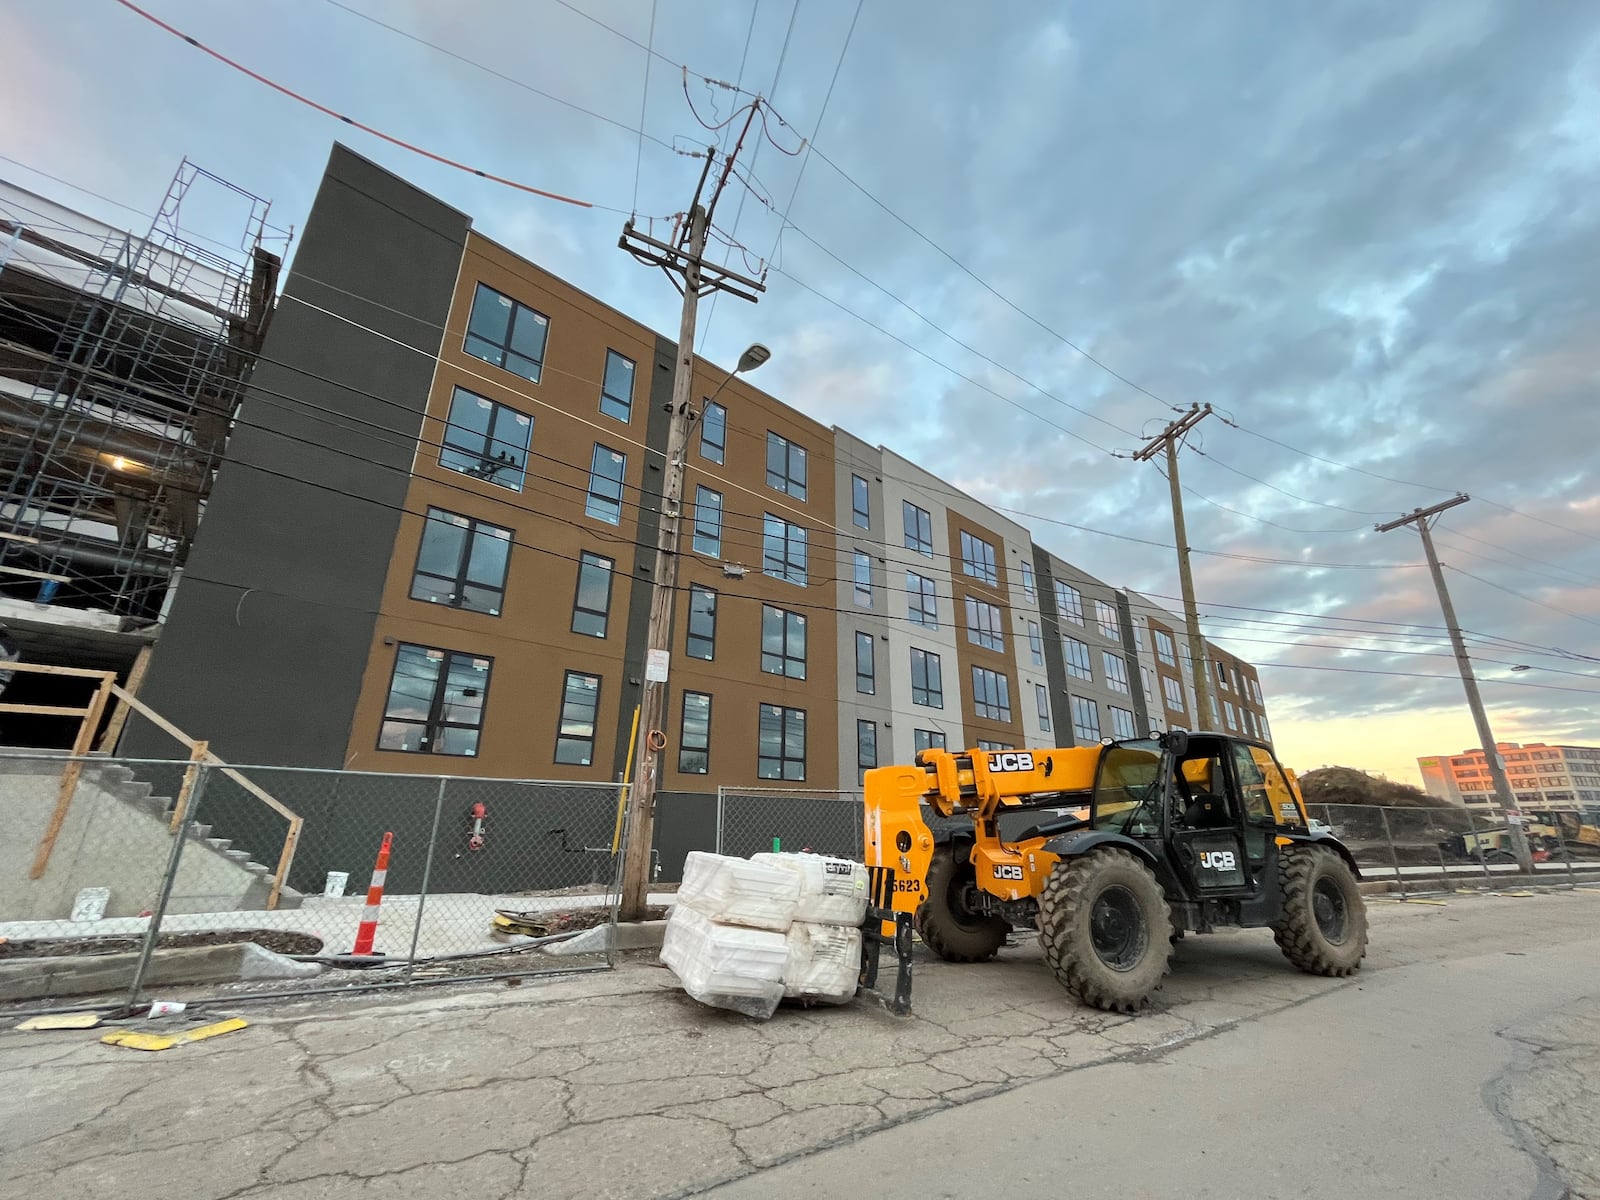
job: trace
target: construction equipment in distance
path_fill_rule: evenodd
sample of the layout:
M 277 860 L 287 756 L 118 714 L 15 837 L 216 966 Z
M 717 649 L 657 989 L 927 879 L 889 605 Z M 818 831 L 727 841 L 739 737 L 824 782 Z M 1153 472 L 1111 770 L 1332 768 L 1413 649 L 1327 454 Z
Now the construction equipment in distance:
M 1309 973 L 1343 977 L 1358 969 L 1367 948 L 1367 922 L 1355 859 L 1338 838 L 1311 830 L 1299 788 L 1265 745 L 1240 738 L 1173 730 L 1154 737 L 1079 748 L 1020 751 L 921 751 L 914 765 L 871 769 L 865 776 L 865 851 L 876 902 L 912 918 L 923 943 L 948 962 L 978 962 L 994 958 L 1012 929 L 1038 928 L 1046 962 L 1071 995 L 1096 1008 L 1131 1013 L 1146 1006 L 1168 972 L 1174 943 L 1187 931 L 1206 932 L 1225 927 L 1270 928 L 1291 963 Z M 1018 829 L 1019 813 L 1049 818 Z

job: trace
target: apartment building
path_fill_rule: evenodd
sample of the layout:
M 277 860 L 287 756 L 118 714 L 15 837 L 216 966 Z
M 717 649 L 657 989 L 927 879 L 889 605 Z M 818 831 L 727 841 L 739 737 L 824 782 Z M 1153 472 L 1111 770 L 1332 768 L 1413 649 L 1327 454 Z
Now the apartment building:
M 1134 649 L 1137 656 L 1143 693 L 1149 698 L 1151 728 L 1209 728 L 1269 742 L 1273 740 L 1256 667 L 1207 639 L 1205 648 L 1211 693 L 1208 714 L 1200 715 L 1184 622 L 1148 597 L 1130 591 L 1125 593 L 1133 626 Z
M 1501 743 L 1496 746 L 1519 807 L 1535 810 L 1582 809 L 1600 817 L 1600 747 L 1566 745 Z M 1426 791 L 1457 804 L 1492 806 L 1497 804 L 1487 758 L 1481 749 L 1417 759 Z

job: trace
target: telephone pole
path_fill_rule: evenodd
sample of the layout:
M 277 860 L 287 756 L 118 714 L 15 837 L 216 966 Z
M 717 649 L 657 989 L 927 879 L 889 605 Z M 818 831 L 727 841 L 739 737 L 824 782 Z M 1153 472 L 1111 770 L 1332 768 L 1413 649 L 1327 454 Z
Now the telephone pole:
M 1459 492 L 1455 497 L 1389 522 L 1375 525 L 1376 532 L 1385 532 L 1413 523 L 1420 534 L 1468 702 L 1494 786 L 1497 801 L 1505 816 L 1514 855 L 1521 871 L 1531 874 L 1533 870 L 1531 851 L 1508 777 L 1483 705 L 1472 667 L 1430 533 L 1430 526 L 1443 511 L 1467 502 L 1471 497 Z
M 643 920 L 649 888 L 655 800 L 659 779 L 659 754 L 666 747 L 665 686 L 669 670 L 672 619 L 677 588 L 679 534 L 689 426 L 701 415 L 692 405 L 694 342 L 699 298 L 721 289 L 753 303 L 765 285 L 703 259 L 710 222 L 739 152 L 762 103 L 760 99 L 751 102 L 747 119 L 731 154 L 723 156 L 722 170 L 703 206 L 701 202 L 717 158 L 716 146 L 707 148 L 703 170 L 687 215 L 669 243 L 637 232 L 630 217 L 617 244 L 640 261 L 660 267 L 682 294 L 682 305 L 648 626 L 648 649 L 641 700 L 639 768 L 628 796 L 620 917 L 625 920 Z
M 1203 730 L 1211 727 L 1211 691 L 1193 584 L 1180 485 L 1177 450 L 1179 441 L 1213 410 L 1209 403 L 1202 407 L 1192 404 L 1190 411 L 1175 421 L 1132 456 L 1137 461 L 1149 461 L 1163 446 L 1165 450 L 1178 561 L 1179 576 L 1198 711 L 1195 715 L 1196 728 Z

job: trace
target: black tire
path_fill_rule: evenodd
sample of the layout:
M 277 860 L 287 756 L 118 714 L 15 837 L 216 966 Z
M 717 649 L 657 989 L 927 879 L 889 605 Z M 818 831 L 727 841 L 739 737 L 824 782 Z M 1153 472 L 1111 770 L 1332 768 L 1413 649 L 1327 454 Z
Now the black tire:
M 1103 1010 L 1130 1013 L 1146 1008 L 1168 972 L 1173 951 L 1171 914 L 1163 890 L 1148 866 L 1127 850 L 1105 846 L 1056 864 L 1041 896 L 1041 943 L 1047 962 L 1059 981 L 1082 1003 Z
M 1356 879 L 1346 861 L 1331 848 L 1302 846 L 1284 849 L 1280 860 L 1281 918 L 1272 928 L 1279 947 L 1292 964 L 1306 973 L 1339 977 L 1355 973 L 1365 956 L 1368 940 L 1368 928 L 1364 902 Z
M 960 893 L 974 882 L 974 871 L 969 862 L 957 863 L 953 847 L 946 845 L 936 849 L 927 874 L 928 899 L 919 905 L 914 916 L 914 925 L 921 939 L 936 955 L 949 962 L 966 963 L 986 961 L 993 958 L 1006 941 L 1010 926 L 1000 917 L 971 914 L 960 902 Z

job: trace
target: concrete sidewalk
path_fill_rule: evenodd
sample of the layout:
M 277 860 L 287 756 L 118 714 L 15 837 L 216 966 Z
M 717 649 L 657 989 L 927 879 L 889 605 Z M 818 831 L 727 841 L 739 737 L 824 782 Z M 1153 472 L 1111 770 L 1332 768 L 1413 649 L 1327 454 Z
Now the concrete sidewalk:
M 0 1035 L 0 1192 L 46 1200 L 112 1195 L 121 1200 L 243 1200 L 247 1197 L 649 1197 L 688 1194 L 877 1130 L 1094 1064 L 1147 1062 L 1191 1041 L 1366 981 L 1394 967 L 1591 941 L 1600 922 L 1600 894 L 1579 892 L 1372 905 L 1373 949 L 1367 970 L 1350 982 L 1303 976 L 1287 966 L 1265 932 L 1222 934 L 1183 941 L 1160 1008 L 1138 1018 L 1113 1017 L 1076 1007 L 1054 982 L 1030 940 L 992 964 L 964 967 L 918 961 L 914 1016 L 900 1021 L 862 1002 L 836 1010 L 783 1010 L 765 1025 L 698 1006 L 681 995 L 667 970 L 638 964 L 600 975 L 487 990 L 416 993 L 394 1000 L 359 998 L 244 1011 L 250 1029 L 156 1055 L 100 1045 L 94 1032 Z M 901 1166 L 918 1155 L 907 1141 Z M 1508 974 L 1521 960 L 1503 955 Z

